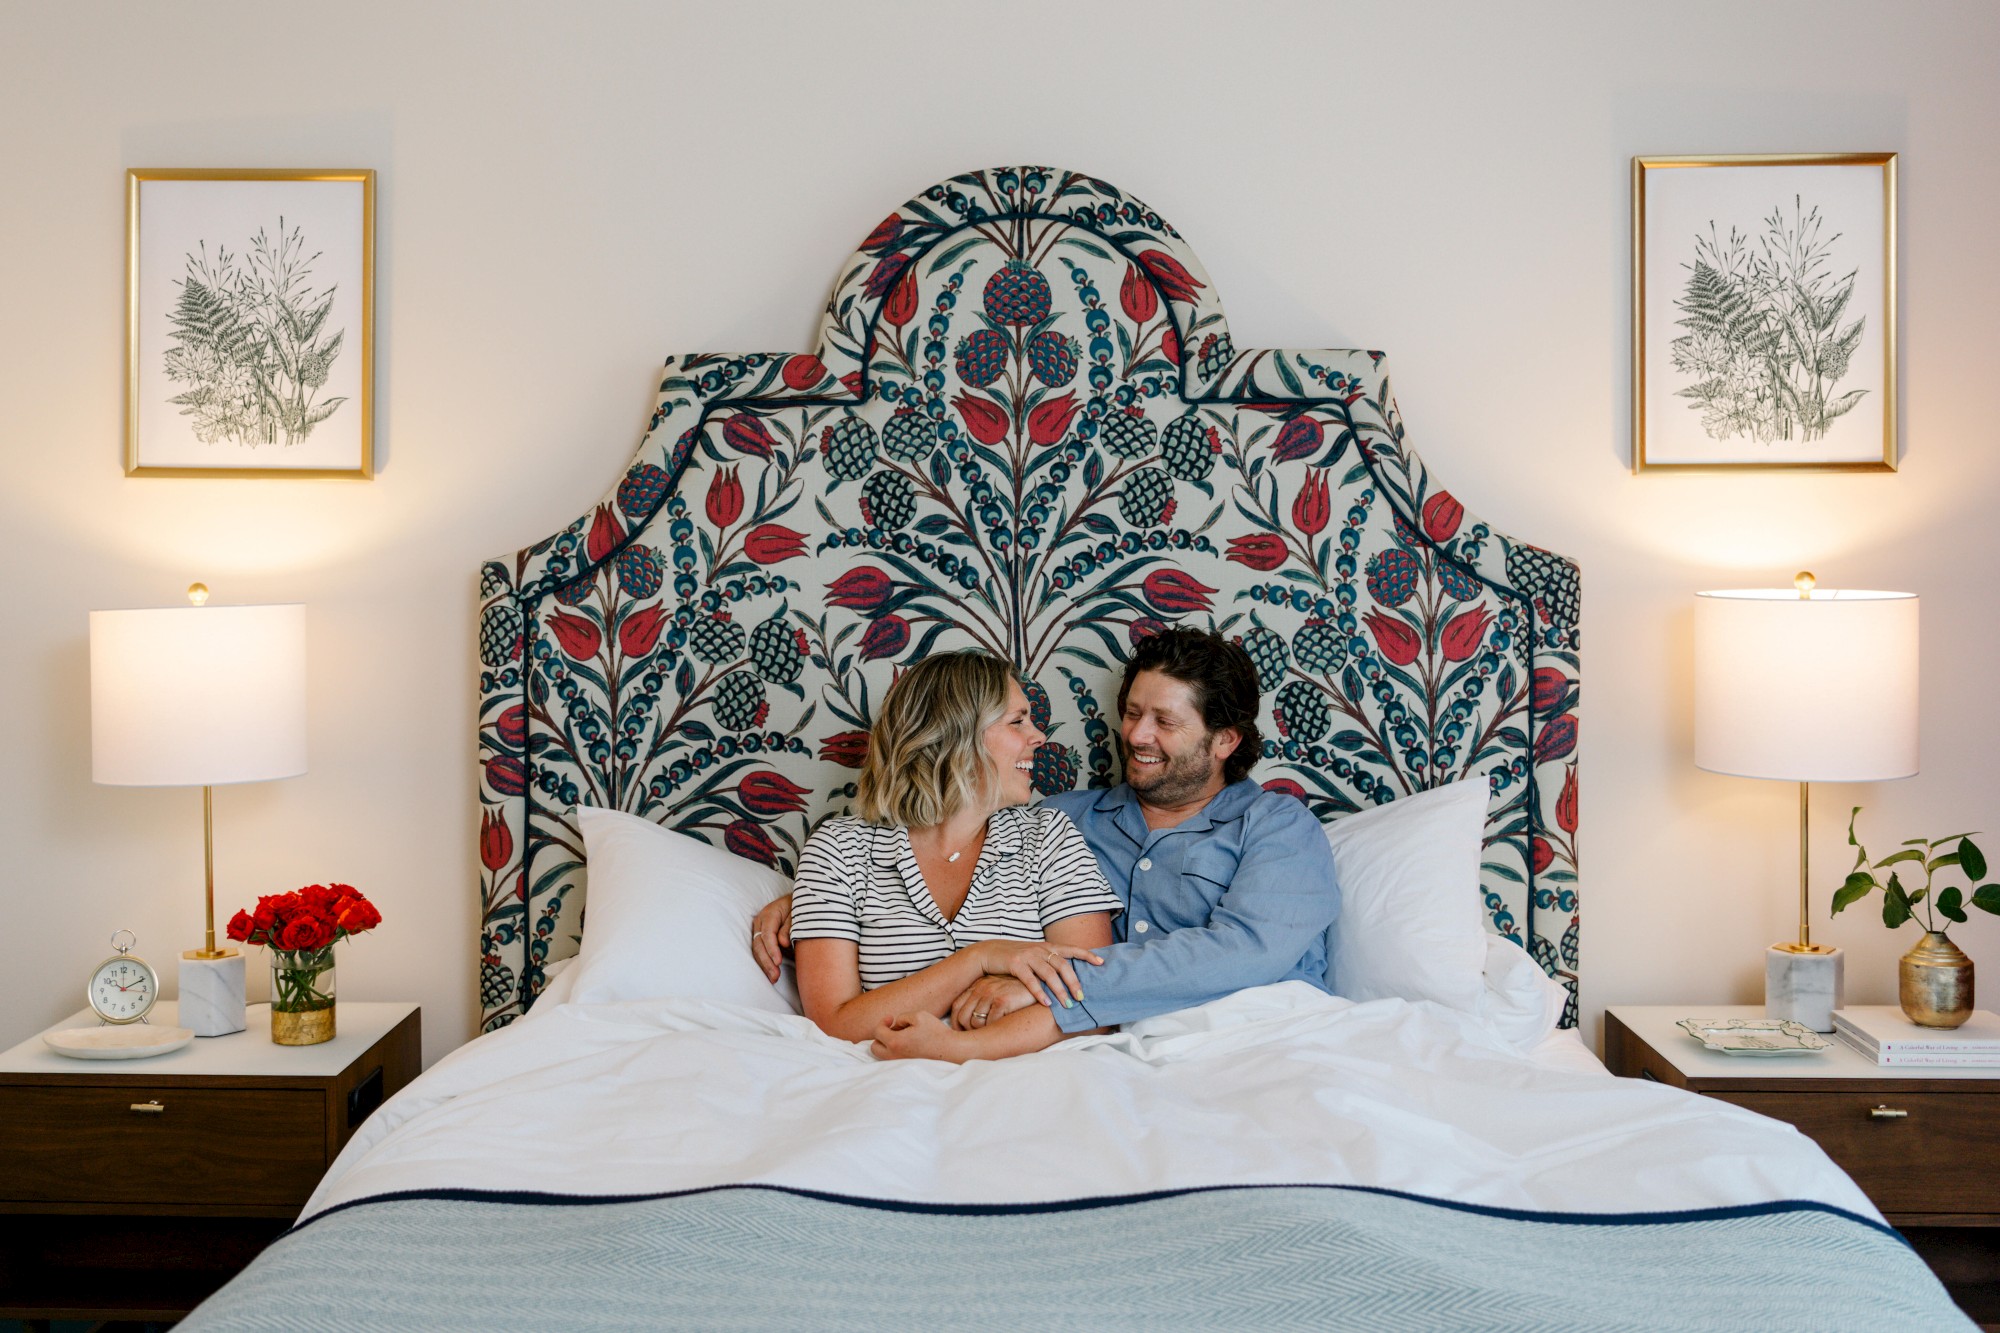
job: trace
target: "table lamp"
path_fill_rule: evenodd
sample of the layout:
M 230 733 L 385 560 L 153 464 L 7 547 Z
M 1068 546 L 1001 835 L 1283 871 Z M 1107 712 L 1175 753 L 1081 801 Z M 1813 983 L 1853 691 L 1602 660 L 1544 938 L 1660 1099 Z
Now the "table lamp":
M 1843 957 L 1840 950 L 1811 942 L 1808 894 L 1809 789 L 1812 782 L 1866 782 L 1907 777 L 1918 772 L 1918 597 L 1909 593 L 1817 589 L 1811 573 L 1799 573 L 1792 590 L 1717 590 L 1697 594 L 1695 621 L 1695 763 L 1712 772 L 1799 783 L 1799 939 L 1771 946 L 1766 957 L 1766 1015 L 1794 1021 L 1820 1032 L 1832 1031 L 1831 1012 L 1843 1002 Z
M 93 780 L 106 785 L 202 787 L 207 919 L 204 946 L 183 953 L 179 976 L 179 1023 L 203 1037 L 245 1030 L 245 959 L 234 949 L 215 945 L 213 787 L 297 776 L 306 770 L 305 617 L 303 605 L 207 606 L 208 590 L 198 582 L 189 588 L 190 607 L 91 612 L 90 617 Z

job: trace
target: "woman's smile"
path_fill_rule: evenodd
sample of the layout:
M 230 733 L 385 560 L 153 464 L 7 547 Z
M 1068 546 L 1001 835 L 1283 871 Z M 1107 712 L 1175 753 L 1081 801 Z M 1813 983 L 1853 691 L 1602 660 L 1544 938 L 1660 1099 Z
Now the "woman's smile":
M 987 728 L 984 734 L 985 746 L 1000 776 L 1000 805 L 1023 804 L 1033 799 L 1032 776 L 1036 751 L 1048 738 L 1034 724 L 1026 695 L 1017 684 L 1010 683 L 1006 707 L 1000 720 Z

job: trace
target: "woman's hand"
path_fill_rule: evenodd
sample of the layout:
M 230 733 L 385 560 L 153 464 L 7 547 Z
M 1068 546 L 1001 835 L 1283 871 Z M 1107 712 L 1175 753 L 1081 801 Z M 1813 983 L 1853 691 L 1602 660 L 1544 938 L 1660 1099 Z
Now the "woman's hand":
M 780 978 L 783 950 L 791 945 L 790 928 L 792 900 L 789 894 L 771 902 L 758 912 L 752 923 L 751 948 L 755 961 L 774 985 Z
M 1008 1014 L 1033 1005 L 1036 999 L 1028 988 L 1012 976 L 984 976 L 967 988 L 953 1004 L 951 1014 L 952 1027 L 961 1030 L 973 1030 L 999 1020 Z
M 954 1050 L 963 1038 L 951 1030 L 938 1016 L 919 1011 L 889 1018 L 879 1027 L 871 1046 L 872 1053 L 879 1060 L 922 1058 L 962 1061 L 966 1053 Z
M 1083 993 L 1071 960 L 1082 959 L 1099 966 L 1103 960 L 1091 949 L 1051 944 L 1045 941 L 988 940 L 973 946 L 983 971 L 989 975 L 1012 976 L 1018 979 L 1038 1002 L 1052 1006 L 1052 996 L 1060 998 L 1064 1007 L 1070 1007 L 1072 1000 L 1082 1001 Z

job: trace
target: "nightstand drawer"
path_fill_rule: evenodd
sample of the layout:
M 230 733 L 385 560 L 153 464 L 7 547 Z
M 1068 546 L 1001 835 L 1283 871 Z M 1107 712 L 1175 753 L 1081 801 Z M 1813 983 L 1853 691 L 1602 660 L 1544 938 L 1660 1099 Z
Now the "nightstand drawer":
M 11 1087 L 0 1091 L 0 1197 L 13 1201 L 301 1205 L 327 1167 L 325 1095 L 315 1091 L 134 1086 Z
M 2000 1096 L 1984 1093 L 1899 1093 L 1888 1087 L 1868 1093 L 1797 1092 L 1717 1092 L 1713 1096 L 1792 1124 L 1818 1142 L 1885 1214 L 2000 1213 L 2000 1174 L 1986 1165 L 2000 1158 Z

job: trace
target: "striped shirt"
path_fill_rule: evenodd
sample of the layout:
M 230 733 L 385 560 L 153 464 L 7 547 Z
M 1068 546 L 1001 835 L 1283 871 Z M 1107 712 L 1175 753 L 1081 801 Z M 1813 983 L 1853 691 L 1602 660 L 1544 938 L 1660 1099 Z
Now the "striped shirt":
M 1041 940 L 1052 923 L 1080 914 L 1123 910 L 1083 838 L 1067 815 L 1041 806 L 1011 806 L 993 813 L 965 901 L 954 918 L 944 918 L 922 877 L 906 828 L 871 825 L 853 817 L 831 818 L 812 834 L 802 851 L 793 899 L 791 933 L 792 939 L 845 939 L 858 944 L 860 978 L 864 991 L 909 976 L 974 943 L 988 939 Z

